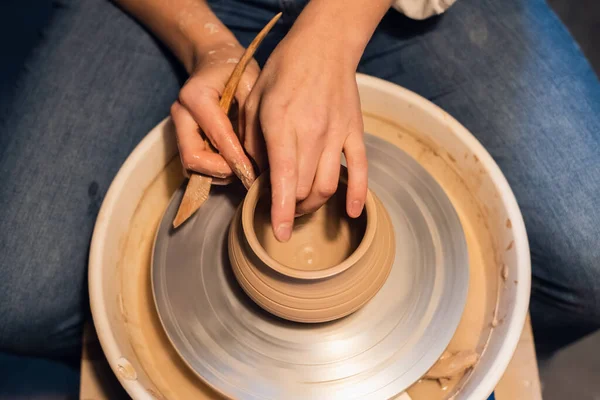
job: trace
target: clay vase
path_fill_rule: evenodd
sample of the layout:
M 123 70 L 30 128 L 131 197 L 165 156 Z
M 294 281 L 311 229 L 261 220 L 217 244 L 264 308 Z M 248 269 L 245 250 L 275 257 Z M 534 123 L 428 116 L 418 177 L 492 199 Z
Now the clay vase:
M 268 172 L 259 177 L 249 190 L 232 221 L 228 241 L 229 255 L 233 271 L 240 285 L 250 298 L 266 311 L 285 319 L 298 322 L 315 323 L 334 320 L 349 315 L 367 303 L 381 289 L 388 276 L 395 257 L 395 244 L 393 228 L 388 214 L 379 199 L 369 191 L 362 215 L 354 220 L 346 214 L 347 171 L 342 168 L 338 190 L 323 207 L 314 213 L 296 218 L 291 238 L 287 243 L 281 243 L 276 240 L 271 228 L 270 213 L 271 198 Z

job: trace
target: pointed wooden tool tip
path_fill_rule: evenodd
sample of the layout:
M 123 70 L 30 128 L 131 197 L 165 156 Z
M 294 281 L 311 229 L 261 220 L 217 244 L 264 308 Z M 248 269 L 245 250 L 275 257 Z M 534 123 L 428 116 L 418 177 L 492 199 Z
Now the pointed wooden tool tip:
M 198 174 L 192 174 L 189 180 L 181 203 L 176 216 L 173 221 L 173 227 L 177 228 L 199 209 L 207 199 L 209 194 L 212 178 Z

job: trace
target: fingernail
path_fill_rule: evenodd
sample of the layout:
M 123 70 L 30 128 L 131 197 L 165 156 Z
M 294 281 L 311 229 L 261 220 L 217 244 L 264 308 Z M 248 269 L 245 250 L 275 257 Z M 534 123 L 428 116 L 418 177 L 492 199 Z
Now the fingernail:
M 362 205 L 360 201 L 356 200 L 353 200 L 350 206 L 350 216 L 353 217 L 359 217 L 362 211 Z
M 275 235 L 277 239 L 281 242 L 287 242 L 290 238 L 291 237 L 292 227 L 291 223 L 280 223 L 275 232 Z

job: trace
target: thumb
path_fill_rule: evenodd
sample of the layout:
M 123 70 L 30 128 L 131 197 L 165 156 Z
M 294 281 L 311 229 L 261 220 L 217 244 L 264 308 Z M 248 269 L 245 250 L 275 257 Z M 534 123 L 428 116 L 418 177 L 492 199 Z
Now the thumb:
M 180 101 L 189 112 L 210 140 L 213 145 L 219 152 L 228 164 L 232 170 L 240 179 L 246 188 L 249 188 L 256 178 L 251 162 L 246 155 L 240 142 L 233 129 L 232 125 L 224 111 L 219 106 L 219 101 L 220 95 L 218 91 L 204 86 L 200 88 L 196 88 L 189 82 L 180 92 Z

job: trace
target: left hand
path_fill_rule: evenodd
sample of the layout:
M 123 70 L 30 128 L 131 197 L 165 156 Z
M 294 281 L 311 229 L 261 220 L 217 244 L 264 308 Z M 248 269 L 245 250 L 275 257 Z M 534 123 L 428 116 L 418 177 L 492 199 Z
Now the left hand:
M 231 40 L 226 42 L 213 44 L 212 50 L 204 50 L 196 55 L 190 77 L 182 87 L 178 100 L 171 106 L 171 115 L 175 125 L 178 145 L 182 163 L 185 169 L 212 176 L 214 183 L 226 183 L 230 181 L 233 173 L 238 176 L 246 187 L 250 186 L 255 178 L 254 169 L 241 144 L 243 136 L 238 137 L 228 117 L 219 106 L 219 101 L 229 77 L 245 50 L 235 41 Z M 255 60 L 251 60 L 245 70 L 235 94 L 235 99 L 239 107 L 243 110 L 245 102 L 260 72 L 258 65 Z M 219 153 L 215 153 L 208 148 L 198 131 L 199 126 Z

